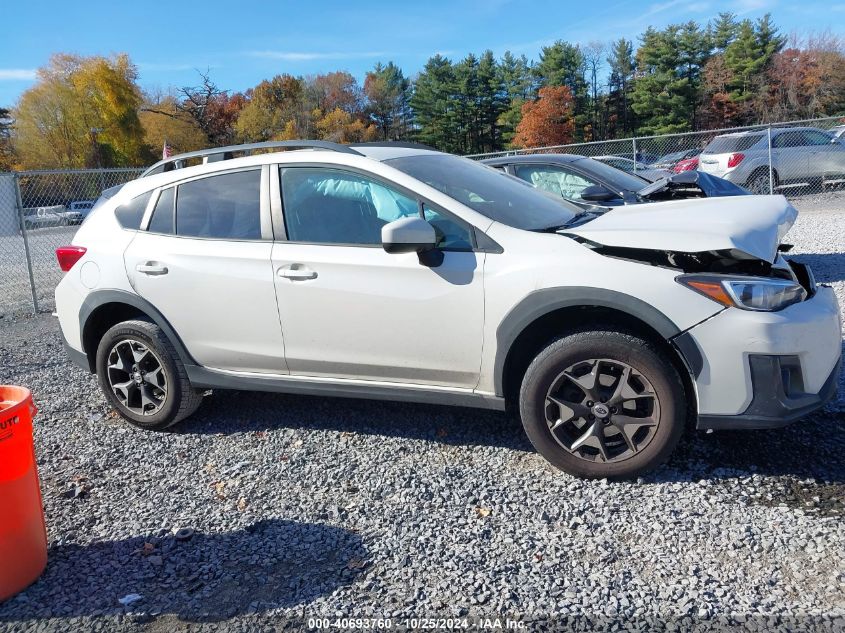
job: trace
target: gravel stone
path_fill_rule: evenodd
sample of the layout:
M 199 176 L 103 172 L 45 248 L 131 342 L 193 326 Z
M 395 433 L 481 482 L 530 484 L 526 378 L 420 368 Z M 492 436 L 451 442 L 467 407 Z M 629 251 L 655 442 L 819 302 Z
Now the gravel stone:
M 580 481 L 554 470 L 532 450 L 517 420 L 500 413 L 424 405 L 237 392 L 209 394 L 196 414 L 167 433 L 148 433 L 123 424 L 107 407 L 94 378 L 71 365 L 64 354 L 55 319 L 47 314 L 34 317 L 7 316 L 0 321 L 0 382 L 30 386 L 40 410 L 34 427 L 50 547 L 48 569 L 34 585 L 0 605 L 0 631 L 257 631 L 302 629 L 307 617 L 508 617 L 525 623 L 525 630 L 549 630 L 549 620 L 567 630 L 673 630 L 832 631 L 845 628 L 845 403 L 840 399 L 803 422 L 775 431 L 697 434 L 684 441 L 668 465 L 634 482 Z M 845 211 L 819 200 L 805 206 L 789 238 L 797 258 L 812 265 L 818 281 L 832 285 L 845 306 Z M 144 598 L 123 607 L 117 600 L 131 593 Z

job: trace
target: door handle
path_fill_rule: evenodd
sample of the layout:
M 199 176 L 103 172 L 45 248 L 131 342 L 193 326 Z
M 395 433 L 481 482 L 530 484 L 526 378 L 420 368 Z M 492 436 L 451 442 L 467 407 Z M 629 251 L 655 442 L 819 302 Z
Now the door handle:
M 143 264 L 138 264 L 136 267 L 136 271 L 143 274 L 154 276 L 164 275 L 168 273 L 168 268 L 159 262 L 147 262 Z
M 318 274 L 316 271 L 312 270 L 301 264 L 292 264 L 285 267 L 279 268 L 277 274 L 281 277 L 293 280 L 308 280 L 317 278 Z

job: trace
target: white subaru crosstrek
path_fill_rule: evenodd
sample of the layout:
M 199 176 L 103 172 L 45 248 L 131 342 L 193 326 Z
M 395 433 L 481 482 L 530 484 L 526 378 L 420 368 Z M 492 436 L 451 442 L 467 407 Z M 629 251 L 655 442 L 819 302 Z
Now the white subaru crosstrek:
M 299 141 L 224 148 L 172 157 L 100 200 L 69 246 L 57 250 L 65 274 L 56 291 L 57 311 L 69 353 L 78 364 L 96 374 L 106 398 L 125 419 L 145 429 L 165 429 L 196 411 L 207 389 L 241 389 L 435 403 L 518 411 L 532 444 L 553 465 L 578 476 L 621 478 L 644 473 L 669 457 L 687 425 L 701 429 L 757 429 L 783 426 L 822 406 L 836 392 L 841 350 L 840 312 L 832 289 L 815 283 L 807 267 L 784 259 L 781 241 L 798 213 L 781 195 L 684 200 L 598 210 L 582 209 L 471 160 L 407 144 L 340 145 Z M 257 149 L 299 149 L 232 157 Z

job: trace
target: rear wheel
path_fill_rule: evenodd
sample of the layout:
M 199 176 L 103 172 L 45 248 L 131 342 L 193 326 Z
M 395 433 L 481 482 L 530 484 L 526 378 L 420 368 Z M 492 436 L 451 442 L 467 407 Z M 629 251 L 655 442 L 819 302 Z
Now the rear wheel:
M 622 479 L 633 477 L 653 469 L 667 459 L 679 441 L 686 422 L 686 408 L 683 385 L 673 364 L 650 342 L 637 336 L 608 330 L 578 332 L 558 339 L 542 351 L 531 364 L 526 372 L 520 393 L 520 413 L 527 435 L 540 454 L 561 470 L 580 477 Z
M 96 367 L 99 385 L 110 404 L 130 423 L 148 430 L 163 430 L 192 414 L 201 404 L 202 394 L 191 386 L 180 358 L 170 342 L 158 326 L 146 320 L 132 320 L 117 324 L 107 331 L 101 340 L 97 350 Z
M 770 174 L 768 168 L 763 169 L 759 169 L 747 180 L 746 187 L 753 193 L 759 195 L 766 195 L 773 192 L 773 188 L 770 184 Z M 772 174 L 775 186 L 777 185 L 777 176 L 773 170 Z

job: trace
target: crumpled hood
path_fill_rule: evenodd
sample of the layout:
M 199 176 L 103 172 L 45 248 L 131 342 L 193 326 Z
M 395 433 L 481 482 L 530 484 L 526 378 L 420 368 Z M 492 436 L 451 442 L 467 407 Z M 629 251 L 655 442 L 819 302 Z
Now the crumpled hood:
M 616 207 L 600 216 L 576 228 L 560 231 L 606 246 L 692 253 L 733 250 L 774 264 L 778 246 L 797 218 L 797 210 L 781 195 L 749 196 L 692 199 Z

